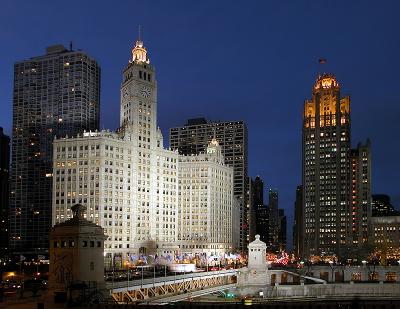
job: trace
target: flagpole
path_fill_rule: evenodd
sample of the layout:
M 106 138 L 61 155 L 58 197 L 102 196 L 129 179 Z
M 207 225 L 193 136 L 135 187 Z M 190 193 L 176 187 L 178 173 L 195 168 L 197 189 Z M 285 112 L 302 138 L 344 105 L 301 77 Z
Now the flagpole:
M 143 264 L 141 267 L 141 288 L 143 288 Z

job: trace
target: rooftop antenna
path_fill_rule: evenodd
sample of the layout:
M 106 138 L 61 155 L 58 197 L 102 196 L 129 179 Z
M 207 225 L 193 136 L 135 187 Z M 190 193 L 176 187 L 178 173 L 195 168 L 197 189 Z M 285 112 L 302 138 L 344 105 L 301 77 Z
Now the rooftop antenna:
M 73 45 L 72 41 L 70 41 L 70 51 L 72 51 L 72 47 Z
M 139 23 L 138 28 L 138 40 L 141 41 L 141 26 Z

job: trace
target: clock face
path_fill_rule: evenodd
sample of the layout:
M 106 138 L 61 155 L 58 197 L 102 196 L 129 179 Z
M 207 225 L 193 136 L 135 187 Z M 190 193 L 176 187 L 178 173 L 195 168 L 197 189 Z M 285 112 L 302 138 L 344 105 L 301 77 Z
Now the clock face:
M 145 98 L 149 98 L 151 93 L 151 90 L 147 87 L 146 86 L 144 87 L 140 90 L 140 95 Z

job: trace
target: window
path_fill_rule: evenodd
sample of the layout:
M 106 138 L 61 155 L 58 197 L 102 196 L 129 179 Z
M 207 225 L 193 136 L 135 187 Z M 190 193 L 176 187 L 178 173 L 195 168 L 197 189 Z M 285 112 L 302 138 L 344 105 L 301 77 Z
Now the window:
M 386 281 L 389 282 L 395 282 L 397 279 L 396 272 L 387 272 L 386 275 Z
M 83 241 L 83 247 L 87 247 L 87 241 Z
M 361 273 L 359 272 L 355 272 L 357 273 L 352 273 L 351 277 L 351 281 L 352 281 L 356 282 L 361 281 Z

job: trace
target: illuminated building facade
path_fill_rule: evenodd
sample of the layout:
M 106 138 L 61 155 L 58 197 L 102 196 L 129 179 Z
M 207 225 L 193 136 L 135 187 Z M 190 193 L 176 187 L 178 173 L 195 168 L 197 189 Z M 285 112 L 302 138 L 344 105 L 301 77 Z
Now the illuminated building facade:
M 121 88 L 120 127 L 115 133 L 107 130 L 85 132 L 79 136 L 58 138 L 54 142 L 53 213 L 53 225 L 72 218 L 71 207 L 77 203 L 86 206 L 86 218 L 103 227 L 108 238 L 104 244 L 107 265 L 116 261 L 119 266 L 132 255 L 164 253 L 178 250 L 199 249 L 200 245 L 213 250 L 215 246 L 224 251 L 232 247 L 233 177 L 231 168 L 225 165 L 220 150 L 211 151 L 219 145 L 211 145 L 205 155 L 180 157 L 177 151 L 164 149 L 162 132 L 157 126 L 157 84 L 155 70 L 151 64 L 142 41 L 138 40 L 132 50 L 132 57 L 124 71 Z M 185 230 L 185 239 L 179 242 L 177 237 L 184 234 L 178 220 L 193 222 L 190 230 Z M 203 243 L 190 247 L 196 237 L 205 239 Z M 200 231 L 205 219 L 207 231 Z M 186 217 L 182 217 L 183 211 L 186 206 Z M 190 178 L 188 174 L 195 175 L 199 178 Z M 184 179 L 179 184 L 180 173 Z M 185 195 L 189 200 L 183 200 Z M 203 214 L 205 208 L 207 213 Z
M 328 73 L 318 77 L 313 88 L 312 99 L 304 101 L 303 124 L 303 221 L 303 240 L 304 256 L 327 254 L 336 254 L 342 257 L 348 256 L 353 251 L 367 244 L 366 232 L 370 210 L 370 157 L 369 144 L 361 146 L 357 150 L 351 151 L 350 120 L 350 96 L 341 97 L 339 84 L 334 76 Z
M 393 216 L 400 215 L 400 212 L 396 210 L 392 204 L 391 203 L 391 197 L 385 194 L 375 194 L 373 195 L 372 196 L 372 216 Z
M 10 182 L 10 246 L 14 252 L 44 252 L 48 250 L 51 224 L 53 140 L 55 136 L 73 136 L 86 130 L 95 130 L 99 128 L 100 106 L 100 68 L 95 60 L 82 51 L 68 50 L 61 45 L 47 47 L 45 55 L 16 63 L 14 67 L 12 162 Z
M 380 217 L 371 217 L 372 244 L 376 247 L 375 248 L 379 250 L 396 249 L 398 255 L 397 258 L 398 260 L 400 257 L 400 216 L 384 216 Z
M 238 204 L 234 203 L 233 188 L 233 169 L 224 163 L 224 158 L 221 152 L 221 148 L 216 140 L 212 140 L 207 147 L 206 153 L 202 153 L 198 155 L 179 156 L 179 197 L 178 220 L 178 241 L 183 252 L 206 252 L 212 255 L 227 252 L 233 252 L 238 246 L 237 242 L 239 229 L 234 219 L 239 219 L 239 211 Z
M 9 174 L 10 152 L 10 138 L 4 134 L 2 126 L 0 129 L 0 255 L 6 251 L 8 247 L 8 218 L 9 196 Z
M 369 140 L 367 140 L 366 144 L 359 143 L 356 149 L 351 149 L 351 220 L 351 244 L 359 250 L 367 245 L 368 241 L 369 223 L 372 213 L 371 181 L 371 145 Z
M 80 203 L 87 207 L 86 215 L 88 219 L 102 226 L 109 237 L 105 242 L 105 251 L 110 259 L 125 260 L 129 254 L 150 253 L 156 252 L 157 246 L 176 241 L 178 189 L 178 153 L 163 149 L 163 138 L 160 130 L 157 126 L 157 85 L 154 67 L 151 65 L 142 41 L 138 40 L 132 51 L 132 57 L 124 71 L 121 89 L 120 120 L 120 129 L 116 132 L 105 131 L 97 132 L 87 132 L 77 138 L 62 138 L 54 141 L 53 219 L 53 225 L 72 218 L 71 207 L 76 203 Z
M 170 128 L 170 137 L 169 144 L 172 149 L 178 150 L 180 154 L 187 155 L 198 154 L 206 151 L 207 144 L 214 138 L 218 141 L 221 147 L 224 158 L 227 165 L 233 167 L 234 175 L 234 195 L 237 197 L 240 204 L 240 228 L 241 250 L 247 250 L 247 243 L 250 232 L 249 223 L 250 210 L 251 206 L 249 194 L 248 161 L 248 156 L 247 145 L 248 141 L 247 126 L 243 121 L 227 122 L 209 122 L 203 118 L 198 118 L 189 120 L 183 127 Z

